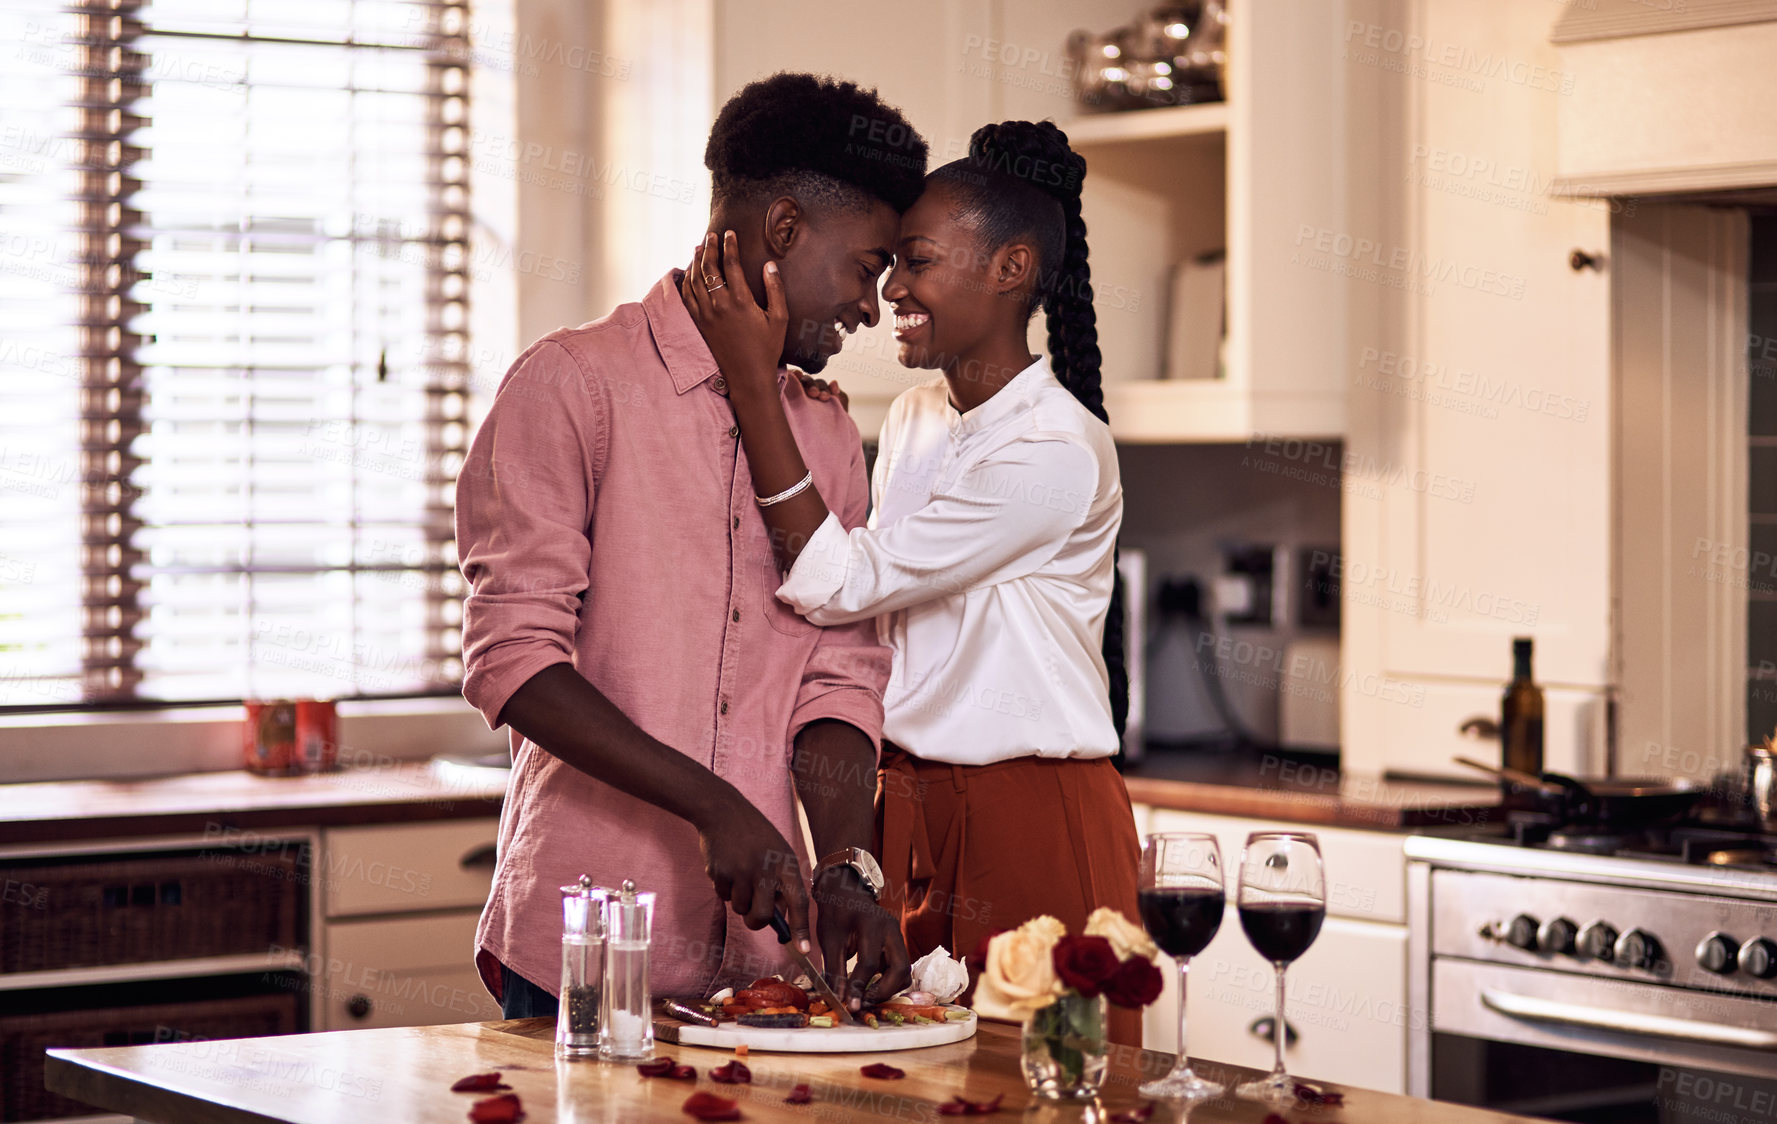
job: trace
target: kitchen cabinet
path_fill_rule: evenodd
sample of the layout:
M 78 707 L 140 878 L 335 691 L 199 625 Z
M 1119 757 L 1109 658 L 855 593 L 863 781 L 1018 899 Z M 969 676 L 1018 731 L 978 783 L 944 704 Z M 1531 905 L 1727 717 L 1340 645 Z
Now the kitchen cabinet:
M 322 937 L 326 969 L 315 1004 L 321 1029 L 425 1025 L 500 1018 L 500 1008 L 487 993 L 474 966 L 474 932 L 491 884 L 498 818 L 343 828 L 323 832 L 325 922 Z
M 1393 1092 L 1405 1091 L 1407 1045 L 1405 866 L 1402 834 L 1315 827 L 1325 865 L 1328 915 L 1314 946 L 1287 972 L 1286 1024 L 1296 1037 L 1286 1048 L 1286 1063 L 1293 1074 Z M 1290 829 L 1290 824 L 1153 808 L 1146 822 L 1152 832 L 1188 831 L 1215 834 L 1223 859 L 1229 906 L 1215 940 L 1192 961 L 1187 998 L 1188 1046 L 1194 1057 L 1269 1069 L 1272 1047 L 1269 1035 L 1275 1004 L 1275 981 L 1271 966 L 1252 949 L 1241 928 L 1235 906 L 1241 850 L 1251 831 Z M 1145 1012 L 1144 1047 L 1166 1051 L 1176 1050 L 1176 965 L 1162 956 L 1166 984 L 1162 998 Z
M 1548 34 L 1559 12 L 1539 5 L 1390 0 L 1372 5 L 1347 34 L 1348 64 L 1378 86 L 1388 113 L 1373 124 L 1377 197 L 1353 209 L 1353 237 L 1373 244 L 1370 294 L 1356 304 L 1349 352 L 1350 422 L 1343 467 L 1342 654 L 1343 666 L 1382 674 L 1347 676 L 1341 695 L 1343 765 L 1350 770 L 1455 773 L 1454 753 L 1494 754 L 1457 731 L 1465 718 L 1496 714 L 1514 635 L 1535 637 L 1537 679 L 1549 688 L 1545 757 L 1550 768 L 1596 771 L 1603 764 L 1604 698 L 1611 679 L 1612 512 L 1609 245 L 1613 203 L 1555 195 L 1558 107 L 1572 89 Z

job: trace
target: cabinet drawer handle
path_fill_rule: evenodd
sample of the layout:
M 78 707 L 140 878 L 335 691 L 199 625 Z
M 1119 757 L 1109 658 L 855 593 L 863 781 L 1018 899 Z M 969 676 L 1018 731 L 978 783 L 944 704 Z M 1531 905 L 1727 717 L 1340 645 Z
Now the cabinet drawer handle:
M 1275 1017 L 1270 1015 L 1257 1018 L 1247 1028 L 1250 1035 L 1268 1043 L 1275 1043 Z M 1285 1020 L 1284 1024 L 1285 1044 L 1286 1049 L 1293 1047 L 1298 1040 L 1298 1035 L 1294 1027 Z
M 348 1014 L 355 1019 L 362 1019 L 367 1017 L 373 1009 L 373 1004 L 370 998 L 361 994 L 355 994 L 346 1001 L 345 1007 Z
M 462 869 L 469 870 L 480 868 L 491 870 L 497 865 L 497 843 L 485 843 L 472 848 L 460 857 L 459 864 Z

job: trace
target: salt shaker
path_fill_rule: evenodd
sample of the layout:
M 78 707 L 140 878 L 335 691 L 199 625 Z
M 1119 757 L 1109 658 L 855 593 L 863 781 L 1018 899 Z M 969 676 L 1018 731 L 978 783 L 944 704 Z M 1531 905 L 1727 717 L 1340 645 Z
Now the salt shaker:
M 562 887 L 563 901 L 562 968 L 556 1044 L 556 1057 L 568 1059 L 587 1059 L 599 1056 L 600 1038 L 599 1033 L 606 936 L 606 901 L 610 891 L 593 886 L 589 877 L 583 874 L 575 884 Z
M 637 891 L 634 881 L 625 879 L 616 895 L 608 899 L 603 1002 L 599 1027 L 600 1057 L 611 1061 L 645 1060 L 652 1058 L 655 1046 L 648 972 L 651 925 L 655 893 Z

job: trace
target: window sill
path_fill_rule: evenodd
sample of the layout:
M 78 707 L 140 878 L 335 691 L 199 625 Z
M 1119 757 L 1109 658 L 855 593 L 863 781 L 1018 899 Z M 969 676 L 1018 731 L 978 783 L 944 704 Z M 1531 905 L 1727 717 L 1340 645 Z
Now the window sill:
M 207 707 L 128 712 L 69 712 L 0 716 L 0 778 L 7 782 L 131 778 L 238 769 L 242 764 L 241 731 L 245 711 L 240 707 Z M 507 748 L 505 731 L 489 731 L 480 715 L 460 698 L 415 698 L 340 702 L 340 763 L 357 767 L 424 759 L 442 753 L 479 755 Z

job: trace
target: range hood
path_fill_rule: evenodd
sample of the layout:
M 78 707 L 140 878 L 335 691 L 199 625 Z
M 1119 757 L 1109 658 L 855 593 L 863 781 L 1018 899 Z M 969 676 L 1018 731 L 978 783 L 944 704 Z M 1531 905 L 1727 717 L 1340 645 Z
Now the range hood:
M 1596 0 L 1568 5 L 1550 36 L 1563 60 L 1556 193 L 1580 197 L 1734 195 L 1768 202 L 1777 184 L 1777 43 L 1777 0 Z

